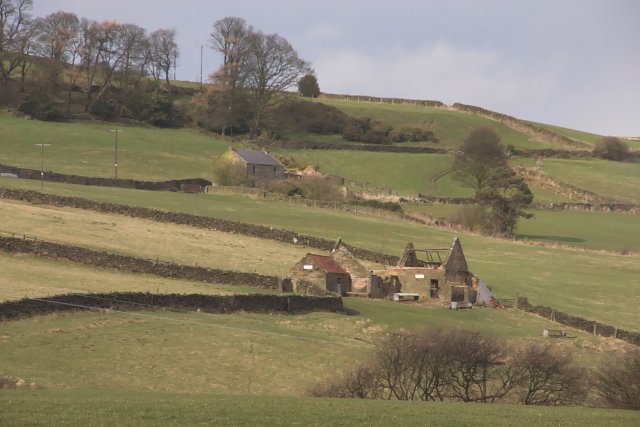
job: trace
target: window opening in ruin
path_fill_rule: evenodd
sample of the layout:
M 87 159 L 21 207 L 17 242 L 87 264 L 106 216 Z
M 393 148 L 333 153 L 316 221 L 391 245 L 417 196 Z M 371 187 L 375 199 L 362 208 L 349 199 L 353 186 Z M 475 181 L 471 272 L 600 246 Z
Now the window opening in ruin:
M 255 174 L 256 173 L 256 169 L 255 166 L 252 166 L 252 174 Z

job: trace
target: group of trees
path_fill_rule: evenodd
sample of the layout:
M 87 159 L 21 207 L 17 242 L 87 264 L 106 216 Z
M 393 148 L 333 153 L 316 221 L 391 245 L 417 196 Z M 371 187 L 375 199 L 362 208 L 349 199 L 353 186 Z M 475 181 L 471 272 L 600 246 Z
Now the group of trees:
M 640 352 L 634 351 L 615 363 L 609 363 L 597 372 L 589 372 L 575 364 L 571 352 L 548 343 L 534 342 L 510 346 L 478 331 L 448 330 L 391 333 L 376 345 L 372 359 L 332 377 L 311 390 L 313 396 L 389 400 L 450 401 L 488 403 L 503 402 L 530 405 L 574 405 L 598 404 L 627 409 L 640 409 L 638 389 L 640 385 Z
M 475 198 L 476 206 L 465 210 L 465 217 L 460 221 L 470 228 L 479 227 L 484 231 L 497 234 L 512 235 L 519 217 L 530 218 L 532 215 L 523 210 L 533 202 L 533 195 L 523 178 L 516 175 L 509 166 L 507 153 L 498 136 L 495 132 L 487 128 L 478 128 L 471 132 L 460 147 L 455 155 L 452 169 L 454 178 L 466 186 L 475 190 Z
M 21 91 L 25 91 L 25 80 L 29 71 L 33 74 L 30 79 L 39 95 L 50 101 L 60 98 L 62 90 L 66 89 L 66 108 L 68 113 L 71 108 L 73 92 L 84 91 L 84 111 L 93 112 L 106 109 L 121 112 L 127 108 L 134 117 L 143 114 L 148 105 L 136 105 L 132 100 L 142 101 L 140 91 L 150 92 L 145 77 L 152 76 L 155 83 L 152 88 L 156 95 L 162 80 L 169 89 L 170 74 L 179 56 L 175 30 L 160 29 L 149 34 L 145 29 L 135 24 L 110 21 L 99 22 L 79 17 L 72 13 L 59 11 L 42 18 L 35 18 L 30 15 L 34 0 L 0 0 L 0 77 L 5 88 L 12 79 L 19 78 Z M 171 91 L 168 90 L 168 104 L 172 103 Z
M 206 95 L 195 100 L 200 113 L 198 120 L 207 128 L 219 131 L 223 134 L 249 130 L 251 137 L 258 136 L 266 111 L 278 102 L 284 91 L 298 84 L 303 76 L 312 74 L 310 64 L 299 57 L 296 51 L 285 38 L 277 34 L 266 34 L 253 28 L 241 17 L 226 17 L 214 23 L 210 37 L 211 47 L 222 57 L 222 66 L 210 76 L 212 83 Z

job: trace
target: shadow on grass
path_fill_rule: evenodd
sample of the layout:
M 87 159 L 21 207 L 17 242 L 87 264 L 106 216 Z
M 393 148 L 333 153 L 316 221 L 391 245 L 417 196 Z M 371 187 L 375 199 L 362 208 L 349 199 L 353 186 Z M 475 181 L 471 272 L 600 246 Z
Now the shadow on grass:
M 354 309 L 346 307 L 344 307 L 344 313 L 349 316 L 357 316 L 361 314 L 360 312 Z
M 564 236 L 542 235 L 534 235 L 520 234 L 516 234 L 516 240 L 534 240 L 553 241 L 567 243 L 583 243 L 587 240 L 581 238 L 569 237 Z

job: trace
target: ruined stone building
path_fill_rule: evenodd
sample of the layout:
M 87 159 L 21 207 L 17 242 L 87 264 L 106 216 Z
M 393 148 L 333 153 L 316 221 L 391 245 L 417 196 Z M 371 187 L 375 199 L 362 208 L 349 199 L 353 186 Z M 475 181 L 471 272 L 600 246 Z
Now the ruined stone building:
M 449 302 L 450 301 L 476 303 L 478 281 L 469 270 L 459 239 L 455 237 L 450 248 L 440 248 L 416 249 L 412 243 L 408 243 L 402 256 L 397 266 L 372 272 L 371 289 L 370 294 L 375 297 L 385 297 L 390 292 L 416 293 L 423 299 L 437 299 Z M 424 259 L 420 259 L 417 253 L 424 254 Z
M 231 148 L 227 154 L 228 158 L 233 162 L 243 164 L 246 168 L 247 176 L 253 185 L 260 180 L 283 179 L 285 174 L 285 168 L 277 159 L 265 152 L 259 151 L 248 151 Z
M 290 271 L 285 290 L 306 294 L 336 293 L 343 295 L 356 295 L 374 298 L 390 298 L 395 293 L 409 293 L 418 294 L 421 299 L 475 303 L 477 298 L 478 280 L 469 270 L 459 239 L 454 238 L 451 248 L 416 249 L 412 243 L 408 243 L 398 265 L 381 270 L 368 270 L 352 255 L 340 239 L 329 255 L 306 254 Z
M 320 295 L 332 293 L 345 296 L 347 292 L 351 292 L 352 280 L 348 271 L 341 267 L 331 255 L 327 256 L 308 253 L 290 270 L 287 285 L 291 288 L 283 290 L 289 290 L 296 293 L 308 295 Z

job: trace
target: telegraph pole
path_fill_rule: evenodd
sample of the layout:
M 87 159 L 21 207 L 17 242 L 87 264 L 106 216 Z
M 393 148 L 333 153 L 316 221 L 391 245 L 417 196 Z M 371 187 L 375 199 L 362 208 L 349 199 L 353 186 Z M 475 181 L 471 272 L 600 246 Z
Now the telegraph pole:
M 123 131 L 119 129 L 113 129 L 109 131 L 115 133 L 115 148 L 114 167 L 114 171 L 115 179 L 118 179 L 118 133 Z
M 45 191 L 44 190 L 44 148 L 45 146 L 49 146 L 52 144 L 46 144 L 40 143 L 38 144 L 33 144 L 36 146 L 40 146 L 41 148 L 41 192 Z

